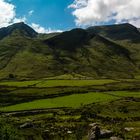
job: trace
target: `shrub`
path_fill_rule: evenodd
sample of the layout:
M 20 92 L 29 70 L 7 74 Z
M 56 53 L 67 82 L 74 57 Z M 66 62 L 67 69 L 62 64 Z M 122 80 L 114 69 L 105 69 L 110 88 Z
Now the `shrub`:
M 12 74 L 9 74 L 9 78 L 12 79 L 16 77 Z
M 22 138 L 20 137 L 18 132 L 14 127 L 9 124 L 8 124 L 1 119 L 0 120 L 0 140 L 18 140 Z

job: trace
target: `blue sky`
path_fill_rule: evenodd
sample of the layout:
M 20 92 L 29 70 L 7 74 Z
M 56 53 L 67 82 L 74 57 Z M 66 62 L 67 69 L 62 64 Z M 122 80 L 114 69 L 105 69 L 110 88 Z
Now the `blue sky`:
M 74 18 L 71 13 L 72 9 L 68 8 L 67 7 L 74 1 L 72 0 L 11 0 L 12 4 L 16 5 L 16 9 L 17 17 L 21 17 L 24 16 L 27 18 L 27 22 L 28 24 L 35 23 L 40 25 L 46 28 L 56 29 L 65 30 L 70 29 L 75 27 Z M 29 11 L 33 11 L 32 15 L 28 15 Z
M 127 22 L 137 27 L 140 27 L 140 0 L 0 0 L 0 27 L 4 27 L 9 25 L 15 23 L 23 21 L 32 27 L 38 32 L 42 33 L 46 33 L 59 31 L 63 31 L 78 27 L 87 28 L 85 27 L 98 25 L 115 24 L 125 23 Z

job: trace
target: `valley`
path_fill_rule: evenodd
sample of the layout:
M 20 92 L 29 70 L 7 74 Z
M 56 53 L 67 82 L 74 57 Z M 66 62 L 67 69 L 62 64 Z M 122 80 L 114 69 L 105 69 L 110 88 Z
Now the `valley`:
M 29 26 L 24 23 L 17 23 L 0 29 L 0 139 L 3 140 L 91 140 L 94 132 L 98 140 L 139 140 L 140 136 L 140 50 L 140 33 L 138 29 L 129 23 L 115 25 L 91 27 L 86 29 L 74 29 L 60 33 L 44 34 L 40 34 L 35 31 Z

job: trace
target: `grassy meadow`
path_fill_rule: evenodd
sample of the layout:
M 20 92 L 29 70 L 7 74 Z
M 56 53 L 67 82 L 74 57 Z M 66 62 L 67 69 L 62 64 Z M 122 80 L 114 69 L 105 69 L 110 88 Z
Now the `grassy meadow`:
M 13 111 L 30 110 L 37 109 L 54 108 L 69 107 L 76 108 L 81 107 L 83 105 L 99 102 L 108 102 L 117 99 L 118 97 L 110 95 L 103 93 L 86 93 L 84 94 L 75 94 L 67 96 L 54 98 L 48 99 L 46 99 L 38 100 L 26 103 L 19 104 L 11 106 L 10 106 L 0 109 L 2 111 Z

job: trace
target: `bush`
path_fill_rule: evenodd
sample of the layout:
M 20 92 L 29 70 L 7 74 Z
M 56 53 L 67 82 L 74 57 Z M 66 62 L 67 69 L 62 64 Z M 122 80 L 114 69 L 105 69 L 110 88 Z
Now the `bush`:
M 7 122 L 2 122 L 4 121 L 0 119 L 0 140 L 21 140 L 21 137 L 20 137 L 18 132 L 14 127 L 9 124 L 5 123 Z
M 9 78 L 12 79 L 16 77 L 12 74 L 9 74 Z

